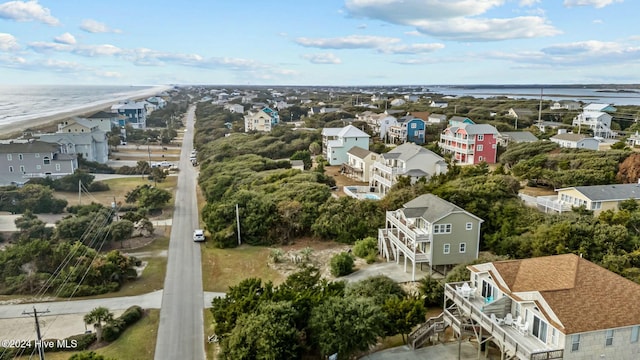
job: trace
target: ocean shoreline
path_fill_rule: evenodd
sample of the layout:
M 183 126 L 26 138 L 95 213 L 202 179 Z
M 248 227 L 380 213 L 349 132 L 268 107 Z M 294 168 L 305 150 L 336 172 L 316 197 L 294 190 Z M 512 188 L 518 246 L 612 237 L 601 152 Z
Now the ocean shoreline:
M 49 128 L 55 128 L 58 123 L 64 120 L 78 117 L 89 116 L 100 111 L 110 111 L 111 106 L 121 101 L 126 97 L 119 97 L 119 98 L 103 102 L 99 104 L 94 104 L 76 108 L 68 111 L 63 110 L 54 114 L 45 115 L 23 120 L 19 120 L 6 124 L 0 124 L 0 138 L 5 139 L 15 138 L 21 136 L 24 131 L 28 129 L 33 130 L 45 130 Z M 145 99 L 172 88 L 168 86 L 157 86 L 128 95 L 126 98 L 134 100 Z

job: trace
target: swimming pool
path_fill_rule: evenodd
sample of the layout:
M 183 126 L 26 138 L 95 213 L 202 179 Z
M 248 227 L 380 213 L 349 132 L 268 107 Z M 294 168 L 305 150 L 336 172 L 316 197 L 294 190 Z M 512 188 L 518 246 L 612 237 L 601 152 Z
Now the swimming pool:
M 380 200 L 380 197 L 374 194 L 364 194 L 365 199 L 376 200 Z

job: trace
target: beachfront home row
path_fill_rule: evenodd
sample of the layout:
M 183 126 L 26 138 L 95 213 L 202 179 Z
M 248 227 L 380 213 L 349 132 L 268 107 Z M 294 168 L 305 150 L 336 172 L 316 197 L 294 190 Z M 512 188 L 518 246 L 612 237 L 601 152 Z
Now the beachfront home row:
M 635 303 L 640 297 L 640 285 L 573 254 L 560 255 L 517 260 L 498 261 L 468 266 L 470 277 L 466 282 L 446 284 L 444 311 L 440 316 L 431 319 L 409 336 L 409 344 L 415 347 L 437 332 L 450 327 L 457 336 L 474 338 L 476 343 L 492 343 L 501 353 L 501 358 L 526 360 L 541 359 L 606 359 L 629 360 L 640 358 L 640 307 Z
M 402 208 L 386 212 L 385 228 L 378 231 L 378 249 L 381 255 L 388 261 L 403 262 L 405 273 L 407 269 L 407 261 L 411 264 L 412 281 L 415 281 L 416 266 L 428 265 L 430 274 L 433 270 L 444 273 L 452 267 L 461 263 L 468 263 L 478 258 L 480 235 L 480 228 L 483 220 L 455 205 L 432 194 L 424 194 L 404 204 Z
M 449 126 L 441 133 L 438 145 L 445 153 L 453 154 L 453 158 L 456 163 L 461 164 L 475 165 L 484 162 L 492 164 L 497 162 L 497 144 L 498 132 L 496 128 L 488 124 L 475 124 L 471 119 L 457 116 L 453 116 L 449 121 Z
M 348 151 L 355 147 L 359 147 L 365 150 L 369 150 L 369 144 L 370 136 L 366 133 L 352 125 L 347 125 L 346 127 L 340 128 L 323 128 L 321 135 L 322 135 L 322 147 L 323 155 L 330 165 L 341 165 L 348 162 Z
M 45 142 L 58 144 L 64 153 L 77 155 L 88 161 L 104 164 L 108 162 L 109 149 L 107 136 L 105 131 L 100 130 L 100 127 L 93 122 L 86 119 L 77 118 L 59 123 L 57 132 L 53 133 L 37 134 L 33 134 L 34 137 Z
M 10 140 L 0 142 L 0 186 L 17 185 L 22 186 L 32 178 L 43 178 L 49 176 L 53 178 L 57 178 L 68 175 L 73 174 L 78 167 L 77 155 L 65 153 L 63 148 L 57 144 L 29 139 L 31 140 Z

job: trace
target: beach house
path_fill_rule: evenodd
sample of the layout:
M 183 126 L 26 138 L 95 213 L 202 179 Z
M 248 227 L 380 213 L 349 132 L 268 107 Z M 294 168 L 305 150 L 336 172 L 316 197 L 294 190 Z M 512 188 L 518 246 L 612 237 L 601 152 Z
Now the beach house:
M 345 127 L 341 128 L 323 128 L 322 133 L 322 146 L 323 154 L 328 161 L 330 165 L 340 165 L 348 161 L 348 157 L 347 152 L 354 147 L 359 147 L 368 151 L 370 137 L 369 135 L 351 124 Z
M 135 129 L 145 129 L 146 125 L 147 109 L 144 102 L 138 102 L 131 100 L 127 100 L 111 106 L 111 111 L 117 112 L 119 114 L 125 117 L 119 121 L 119 126 L 124 127 L 128 125 L 133 127 Z
M 429 330 L 451 328 L 454 334 L 463 338 L 472 338 L 476 344 L 486 343 L 487 348 L 492 344 L 500 351 L 502 359 L 605 359 L 628 360 L 640 358 L 640 306 L 636 306 L 635 299 L 640 299 L 640 285 L 618 275 L 574 254 L 565 254 L 527 259 L 488 262 L 469 266 L 470 276 L 465 282 L 446 283 L 444 311 L 436 320 L 443 322 L 442 326 L 426 328 L 409 336 L 409 344 L 417 344 L 420 337 L 430 336 Z
M 277 125 L 279 122 L 279 115 L 277 111 L 270 108 L 266 106 L 262 106 L 261 110 L 253 111 L 249 110 L 245 116 L 244 115 L 245 132 L 253 131 L 266 132 L 270 132 L 273 126 Z
M 375 188 L 378 193 L 384 194 L 388 193 L 393 185 L 397 183 L 398 177 L 403 176 L 409 178 L 412 184 L 421 178 L 429 178 L 435 175 L 447 173 L 448 169 L 445 159 L 437 154 L 427 149 L 412 143 L 407 143 L 400 145 L 388 152 L 380 155 L 373 164 L 371 177 L 369 181 L 370 187 Z
M 424 194 L 404 204 L 402 208 L 386 212 L 385 223 L 385 228 L 378 230 L 378 251 L 388 261 L 404 262 L 404 268 L 406 272 L 407 261 L 411 263 L 412 280 L 415 280 L 416 266 L 428 265 L 430 273 L 434 270 L 444 273 L 454 265 L 462 263 L 468 263 L 478 258 L 480 235 L 480 227 L 483 220 L 455 205 L 432 194 Z
M 593 103 L 583 107 L 583 112 L 578 114 L 573 120 L 572 124 L 574 127 L 578 127 L 582 129 L 590 129 L 595 137 L 610 138 L 616 135 L 611 129 L 611 123 L 612 117 L 609 113 L 617 111 L 611 104 L 603 104 Z
M 4 186 L 13 185 L 22 185 L 28 182 L 32 178 L 41 178 L 49 176 L 53 178 L 57 178 L 68 175 L 73 174 L 78 167 L 77 155 L 64 153 L 60 145 L 31 139 L 32 140 L 9 140 L 0 142 L 0 185 Z
M 477 164 L 484 162 L 491 164 L 497 162 L 497 142 L 498 132 L 496 128 L 488 124 L 475 124 L 469 118 L 458 119 L 458 117 L 453 117 L 450 121 L 450 125 L 441 133 L 438 145 L 445 153 L 453 154 L 453 159 L 459 164 Z
M 36 134 L 33 136 L 44 142 L 58 144 L 61 148 L 63 153 L 71 154 L 75 154 L 88 161 L 97 162 L 102 164 L 106 164 L 108 160 L 108 141 L 106 133 L 97 126 L 83 119 L 76 119 L 69 121 L 64 121 L 58 125 L 58 130 L 56 133 Z

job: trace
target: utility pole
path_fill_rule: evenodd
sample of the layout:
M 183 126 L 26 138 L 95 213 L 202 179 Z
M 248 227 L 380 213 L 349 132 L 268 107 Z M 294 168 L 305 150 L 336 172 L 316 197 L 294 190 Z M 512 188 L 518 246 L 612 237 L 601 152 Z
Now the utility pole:
M 235 206 L 236 213 L 237 229 L 238 245 L 241 245 L 241 239 L 240 224 L 239 211 L 239 207 L 237 203 Z
M 539 106 L 538 123 L 542 122 L 541 121 L 541 116 L 542 104 L 543 88 L 541 88 L 541 90 Z
M 35 345 L 38 350 L 39 358 L 40 360 L 44 360 L 45 359 L 44 352 L 44 348 L 42 345 L 42 340 L 39 323 L 38 318 L 38 311 L 33 306 L 33 314 L 29 313 L 30 312 L 23 311 L 22 315 L 33 315 L 35 320 L 35 326 L 37 338 Z M 40 311 L 41 314 L 47 313 L 50 311 L 48 310 L 44 311 Z
M 79 180 L 78 183 L 78 189 L 79 205 L 81 205 L 81 180 Z

